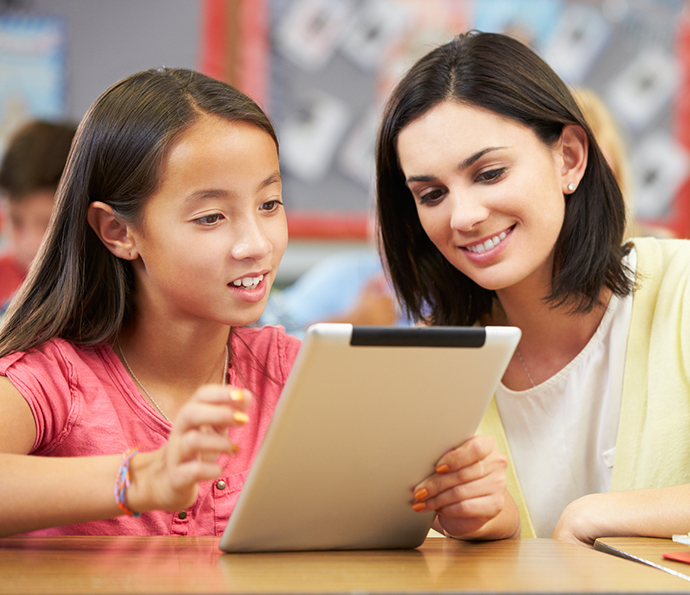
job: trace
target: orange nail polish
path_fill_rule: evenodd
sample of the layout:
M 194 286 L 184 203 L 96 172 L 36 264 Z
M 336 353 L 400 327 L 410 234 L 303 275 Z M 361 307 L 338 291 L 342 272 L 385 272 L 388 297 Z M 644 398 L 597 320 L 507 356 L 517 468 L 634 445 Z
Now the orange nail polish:
M 424 488 L 417 490 L 414 494 L 414 498 L 417 500 L 421 500 L 425 499 L 428 495 L 428 491 Z
M 230 392 L 230 397 L 232 401 L 237 402 L 243 402 L 245 399 L 244 395 L 244 391 L 240 389 L 232 389 Z
M 426 507 L 426 503 L 422 502 L 416 502 L 414 503 L 413 503 L 412 507 L 414 511 L 421 511 L 425 509 Z
M 236 422 L 240 424 L 244 424 L 248 422 L 249 418 L 247 414 L 243 412 L 239 411 L 237 411 L 233 413 L 233 417 L 235 421 Z
M 447 464 L 443 464 L 436 467 L 436 473 L 442 474 L 446 473 L 450 470 Z
M 240 447 L 236 444 L 233 443 L 232 448 L 232 452 L 233 454 L 237 454 L 240 450 Z

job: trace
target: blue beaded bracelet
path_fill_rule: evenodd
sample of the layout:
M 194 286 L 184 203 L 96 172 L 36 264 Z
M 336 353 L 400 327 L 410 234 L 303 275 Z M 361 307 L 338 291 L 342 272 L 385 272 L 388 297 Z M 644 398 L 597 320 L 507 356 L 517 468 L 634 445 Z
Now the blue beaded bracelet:
M 130 484 L 129 467 L 132 457 L 139 452 L 139 447 L 129 448 L 124 454 L 123 458 L 116 477 L 114 494 L 117 503 L 119 507 L 126 515 L 134 517 L 139 517 L 141 513 L 136 513 L 129 509 L 126 503 L 126 491 Z

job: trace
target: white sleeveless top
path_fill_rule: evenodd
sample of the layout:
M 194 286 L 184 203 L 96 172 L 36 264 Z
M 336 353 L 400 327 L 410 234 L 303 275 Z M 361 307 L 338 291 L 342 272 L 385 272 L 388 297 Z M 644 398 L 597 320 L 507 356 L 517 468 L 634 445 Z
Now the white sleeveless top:
M 496 402 L 505 430 L 516 472 L 538 537 L 550 537 L 566 505 L 585 494 L 610 491 L 623 385 L 626 348 L 632 312 L 632 295 L 622 299 L 613 295 L 597 331 L 582 351 L 563 369 L 543 383 L 525 391 L 513 391 L 500 384 L 496 392 Z M 636 261 L 634 248 L 624 261 L 631 270 L 635 270 Z

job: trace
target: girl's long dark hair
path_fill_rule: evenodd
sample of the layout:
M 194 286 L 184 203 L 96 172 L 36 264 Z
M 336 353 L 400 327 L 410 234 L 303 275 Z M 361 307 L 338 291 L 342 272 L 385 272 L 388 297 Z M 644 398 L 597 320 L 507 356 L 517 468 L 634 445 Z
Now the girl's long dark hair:
M 140 223 L 145 201 L 158 187 L 163 160 L 173 141 L 203 114 L 213 114 L 228 120 L 249 122 L 267 132 L 278 146 L 276 135 L 268 118 L 254 101 L 229 85 L 191 70 L 162 68 L 140 72 L 115 84 L 96 100 L 80 123 L 57 194 L 53 216 L 42 246 L 25 282 L 12 301 L 0 328 L 0 357 L 15 351 L 25 351 L 55 337 L 60 337 L 80 345 L 94 345 L 111 340 L 133 313 L 133 274 L 130 263 L 114 256 L 100 241 L 87 222 L 88 205 L 95 200 L 105 202 L 123 220 L 132 224 Z
M 556 244 L 551 294 L 546 298 L 554 307 L 566 305 L 572 312 L 588 312 L 598 303 L 601 290 L 605 285 L 618 295 L 628 295 L 633 285 L 621 260 L 626 249 L 621 246 L 625 224 L 625 204 L 614 176 L 568 88 L 544 61 L 522 43 L 506 35 L 471 31 L 430 52 L 416 63 L 396 87 L 384 111 L 376 146 L 377 182 L 377 212 L 380 240 L 391 279 L 404 308 L 412 318 L 436 325 L 473 325 L 491 310 L 495 293 L 481 287 L 456 269 L 436 248 L 421 226 L 412 194 L 407 187 L 397 154 L 398 136 L 403 128 L 441 102 L 448 100 L 479 107 L 512 119 L 531 128 L 542 142 L 550 146 L 559 139 L 564 126 L 575 125 L 585 130 L 589 143 L 589 155 L 585 173 L 575 192 L 566 198 L 564 223 Z

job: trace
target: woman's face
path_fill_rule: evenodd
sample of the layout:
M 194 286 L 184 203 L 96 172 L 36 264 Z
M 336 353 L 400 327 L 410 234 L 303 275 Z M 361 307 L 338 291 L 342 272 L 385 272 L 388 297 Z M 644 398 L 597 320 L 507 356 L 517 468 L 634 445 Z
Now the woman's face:
M 172 319 L 213 321 L 232 326 L 246 325 L 257 320 L 262 313 L 287 243 L 287 225 L 281 199 L 281 180 L 276 146 L 269 134 L 252 124 L 243 122 L 230 122 L 218 117 L 205 115 L 182 134 L 172 147 L 164 164 L 160 186 L 147 201 L 142 224 L 133 230 L 137 257 L 133 262 L 136 277 L 138 306 L 143 312 L 147 307 Z
M 438 105 L 405 127 L 399 134 L 397 152 L 406 181 L 415 201 L 420 221 L 429 238 L 450 263 L 481 286 L 490 290 L 500 290 L 530 281 L 538 283 L 539 292 L 550 286 L 554 248 L 564 220 L 564 187 L 567 183 L 560 140 L 551 147 L 542 143 L 531 129 L 515 121 L 473 106 L 447 101 Z

